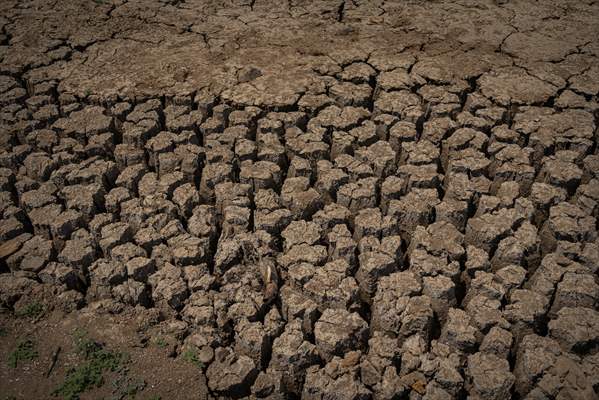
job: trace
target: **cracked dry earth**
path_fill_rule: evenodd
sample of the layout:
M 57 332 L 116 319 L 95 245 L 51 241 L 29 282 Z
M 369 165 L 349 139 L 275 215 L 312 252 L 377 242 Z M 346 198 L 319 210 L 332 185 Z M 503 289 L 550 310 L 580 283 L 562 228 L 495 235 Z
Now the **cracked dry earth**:
M 596 399 L 599 395 L 599 149 L 599 3 L 595 1 L 351 1 L 58 0 L 2 1 L 0 5 L 0 256 L 0 304 L 7 327 L 35 299 L 48 311 L 28 329 L 81 315 L 108 324 L 126 323 L 144 340 L 160 335 L 172 341 L 171 358 L 193 350 L 201 368 L 165 398 L 366 399 Z M 8 394 L 17 383 L 7 380 L 5 367 L 1 385 Z M 196 380 L 204 385 L 193 394 L 181 393 Z M 184 375 L 168 367 L 157 375 Z

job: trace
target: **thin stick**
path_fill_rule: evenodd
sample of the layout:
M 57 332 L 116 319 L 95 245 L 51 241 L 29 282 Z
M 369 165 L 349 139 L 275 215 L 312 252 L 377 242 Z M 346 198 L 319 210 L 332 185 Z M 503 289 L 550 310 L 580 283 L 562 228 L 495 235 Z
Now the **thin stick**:
M 52 358 L 49 368 L 46 374 L 46 378 L 48 378 L 49 377 L 57 362 L 59 353 L 60 353 L 61 349 L 61 348 L 59 345 L 54 352 Z

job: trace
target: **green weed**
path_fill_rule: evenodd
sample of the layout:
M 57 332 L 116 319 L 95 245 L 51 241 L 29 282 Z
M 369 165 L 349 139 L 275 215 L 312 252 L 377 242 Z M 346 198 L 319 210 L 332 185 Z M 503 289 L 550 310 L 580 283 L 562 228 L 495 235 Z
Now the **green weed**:
M 182 355 L 183 360 L 187 361 L 196 366 L 199 368 L 204 368 L 204 365 L 199 359 L 196 351 L 190 349 L 185 351 Z
M 112 382 L 113 390 L 114 395 L 109 398 L 111 400 L 134 399 L 136 395 L 140 392 L 144 390 L 146 383 L 143 379 L 136 379 L 128 376 L 124 373 Z
M 84 334 L 80 331 L 76 331 L 75 336 L 78 342 L 76 347 L 78 353 L 84 360 L 83 364 L 70 369 L 67 373 L 66 380 L 52 394 L 55 396 L 60 396 L 66 400 L 74 400 L 79 399 L 80 394 L 93 387 L 100 387 L 104 382 L 104 374 L 107 372 L 116 372 L 120 371 L 128 360 L 126 355 L 118 352 L 114 352 L 104 349 L 102 345 L 92 340 L 85 338 Z
M 163 338 L 161 337 L 157 339 L 156 338 L 155 342 L 158 347 L 163 348 L 167 347 L 168 346 L 168 342 Z
M 35 349 L 35 343 L 31 340 L 27 339 L 18 343 L 16 349 L 10 353 L 8 360 L 8 364 L 12 369 L 17 368 L 18 363 L 21 361 L 29 361 L 34 359 L 38 357 L 38 353 Z
M 35 318 L 40 317 L 45 311 L 44 305 L 36 301 L 35 301 L 28 304 L 24 307 L 16 312 L 16 315 L 19 317 L 26 318 L 24 317 Z

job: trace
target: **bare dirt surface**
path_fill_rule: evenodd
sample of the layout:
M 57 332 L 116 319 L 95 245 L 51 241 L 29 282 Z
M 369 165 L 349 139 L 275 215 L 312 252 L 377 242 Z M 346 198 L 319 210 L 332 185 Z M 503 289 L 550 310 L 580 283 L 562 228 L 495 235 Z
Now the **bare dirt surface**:
M 595 399 L 599 397 L 599 130 L 599 3 L 595 1 L 364 1 L 2 0 L 0 8 L 0 399 L 193 399 L 216 398 L 315 399 Z
M 174 342 L 167 342 L 166 336 L 157 336 L 160 340 L 150 341 L 148 335 L 140 333 L 153 316 L 144 311 L 132 309 L 119 315 L 98 314 L 94 312 L 80 311 L 66 316 L 57 310 L 34 324 L 26 319 L 14 319 L 7 315 L 0 316 L 0 325 L 6 334 L 0 342 L 0 352 L 3 356 L 10 354 L 22 338 L 27 338 L 36 343 L 37 358 L 30 362 L 20 362 L 15 369 L 8 365 L 4 357 L 0 366 L 2 400 L 8 398 L 25 399 L 45 399 L 61 385 L 70 369 L 82 365 L 83 359 L 77 352 L 77 332 L 81 331 L 111 351 L 126 354 L 130 360 L 125 364 L 127 381 L 120 379 L 122 374 L 108 371 L 104 377 L 104 384 L 93 388 L 81 395 L 81 399 L 105 399 L 128 398 L 155 399 L 159 398 L 206 399 L 208 394 L 205 378 L 199 369 L 183 359 L 172 357 Z M 125 396 L 127 389 L 137 388 L 137 396 Z M 56 363 L 51 368 L 56 352 Z

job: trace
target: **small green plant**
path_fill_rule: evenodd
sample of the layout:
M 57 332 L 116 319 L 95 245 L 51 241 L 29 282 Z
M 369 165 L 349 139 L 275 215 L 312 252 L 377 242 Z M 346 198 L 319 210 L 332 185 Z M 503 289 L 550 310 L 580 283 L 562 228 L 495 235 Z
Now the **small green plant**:
M 155 340 L 156 345 L 161 348 L 164 348 L 168 346 L 168 343 L 164 338 L 160 337 L 159 338 Z
M 43 305 L 36 301 L 32 301 L 34 302 L 29 303 L 24 307 L 16 312 L 17 317 L 27 318 L 25 317 L 32 318 L 37 318 L 44 314 L 45 309 Z
M 144 390 L 146 383 L 143 379 L 138 379 L 130 377 L 125 374 L 121 374 L 118 378 L 113 381 L 112 384 L 114 396 L 110 397 L 110 400 L 134 399 L 136 395 L 140 392 Z
M 190 349 L 185 351 L 182 355 L 183 360 L 187 361 L 196 366 L 199 368 L 203 368 L 205 366 L 204 365 L 199 359 L 196 351 Z
M 73 336 L 76 340 L 78 344 L 79 343 L 85 339 L 87 335 L 87 331 L 85 329 L 78 327 L 74 329 Z
M 53 393 L 54 396 L 60 396 L 66 400 L 74 400 L 79 399 L 80 394 L 93 387 L 100 387 L 104 382 L 104 374 L 107 372 L 118 372 L 122 370 L 124 364 L 128 361 L 128 357 L 121 353 L 108 351 L 100 344 L 85 337 L 85 332 L 78 330 L 74 333 L 77 340 L 76 348 L 78 353 L 84 360 L 83 364 L 69 370 L 64 383 L 59 386 Z
M 161 400 L 161 396 L 157 395 L 153 396 L 151 396 L 151 397 L 147 399 L 149 400 Z
M 0 337 L 4 337 L 7 336 L 8 333 L 6 329 L 2 327 L 0 327 Z
M 35 343 L 31 340 L 27 339 L 18 343 L 16 349 L 10 353 L 8 360 L 8 364 L 12 369 L 17 368 L 18 363 L 21 361 L 29 361 L 34 359 L 38 357 L 38 353 L 35 349 Z

